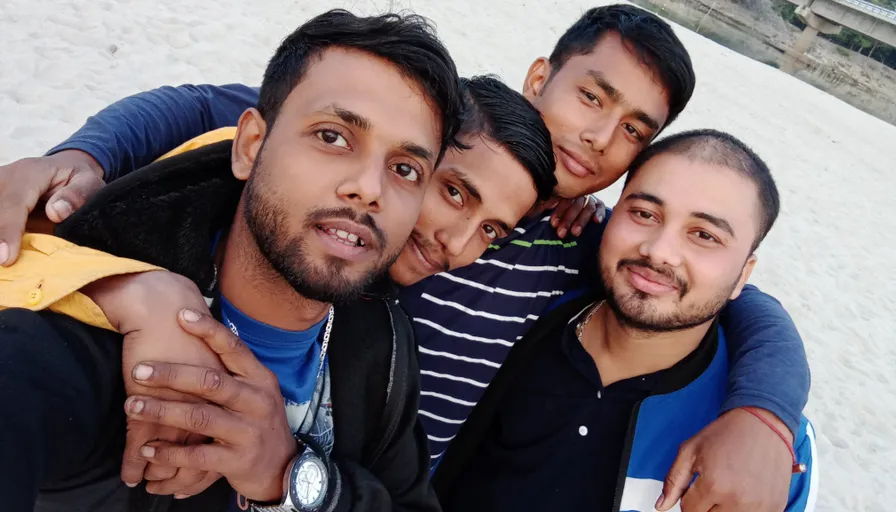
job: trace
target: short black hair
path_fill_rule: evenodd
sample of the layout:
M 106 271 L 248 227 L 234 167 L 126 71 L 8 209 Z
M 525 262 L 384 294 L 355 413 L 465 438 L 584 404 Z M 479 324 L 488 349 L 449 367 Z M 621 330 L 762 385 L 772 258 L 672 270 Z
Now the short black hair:
M 664 127 L 672 123 L 686 106 L 692 96 L 695 85 L 695 75 L 689 54 L 669 24 L 651 12 L 629 5 L 617 4 L 590 9 L 560 37 L 549 58 L 553 76 L 571 57 L 590 54 L 602 38 L 609 33 L 617 33 L 627 48 L 635 54 L 653 73 L 667 92 L 669 101 L 669 114 Z
M 755 184 L 761 208 L 760 226 L 751 250 L 755 251 L 771 229 L 779 214 L 780 208 L 779 192 L 767 164 L 746 144 L 731 134 L 711 129 L 701 129 L 683 132 L 663 138 L 640 153 L 631 166 L 626 177 L 625 186 L 631 181 L 641 167 L 653 158 L 662 154 L 671 154 L 683 156 L 692 161 L 716 165 L 731 169 L 746 177 Z
M 459 126 L 462 104 L 456 67 L 447 50 L 438 38 L 430 21 L 419 15 L 390 13 L 372 17 L 360 17 L 341 9 L 333 9 L 309 20 L 284 39 L 267 66 L 260 90 L 257 108 L 269 126 L 273 126 L 282 105 L 293 89 L 299 84 L 313 59 L 329 47 L 341 47 L 363 51 L 387 60 L 396 66 L 408 77 L 420 85 L 429 100 L 441 115 L 441 146 L 438 158 L 443 156 L 445 150 L 455 142 L 455 136 Z
M 514 159 L 528 171 L 534 181 L 539 200 L 547 200 L 558 183 L 555 174 L 555 161 L 550 133 L 537 109 L 521 94 L 513 90 L 494 76 L 484 75 L 461 79 L 461 90 L 464 101 L 462 121 L 458 136 L 484 136 L 508 151 Z M 457 147 L 461 150 L 468 148 L 459 142 Z

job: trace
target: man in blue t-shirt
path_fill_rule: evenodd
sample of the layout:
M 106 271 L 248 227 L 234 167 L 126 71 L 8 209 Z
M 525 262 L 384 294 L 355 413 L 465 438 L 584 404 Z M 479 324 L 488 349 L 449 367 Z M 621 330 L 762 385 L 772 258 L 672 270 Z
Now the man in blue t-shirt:
M 589 225 L 577 239 L 568 239 L 563 225 L 557 233 L 552 225 L 564 212 L 534 208 L 510 235 L 490 244 L 487 253 L 470 265 L 423 280 L 402 292 L 402 304 L 413 315 L 420 348 L 422 383 L 421 412 L 435 462 L 453 438 L 511 348 L 555 298 L 580 284 L 590 269 L 601 231 L 598 225 Z M 540 58 L 531 66 L 523 92 L 541 112 L 554 140 L 558 197 L 574 197 L 604 188 L 620 177 L 634 157 L 683 110 L 693 90 L 694 79 L 688 54 L 666 23 L 646 12 L 630 6 L 609 6 L 590 10 L 561 37 L 550 58 Z M 739 407 L 754 406 L 770 411 L 768 419 L 795 432 L 808 392 L 808 372 L 801 341 L 788 315 L 775 300 L 748 285 L 741 296 L 721 314 L 731 338 L 733 364 L 728 399 L 721 410 L 731 411 L 685 447 L 683 455 L 704 468 L 696 484 L 708 507 L 722 499 L 734 507 L 742 495 L 756 489 L 781 488 L 783 455 L 776 436 L 753 418 L 738 412 Z M 187 139 L 217 127 L 231 125 L 238 112 L 256 102 L 256 90 L 245 86 L 164 88 L 123 100 L 90 119 L 87 125 L 36 166 L 44 177 L 67 171 L 74 161 L 80 170 L 72 181 L 99 182 L 93 167 L 109 181 L 144 164 Z M 47 212 L 58 220 L 79 203 L 63 191 L 51 196 Z M 723 461 L 733 457 L 751 461 L 741 474 L 730 473 Z M 681 492 L 691 479 L 679 476 L 667 492 Z M 412 252 L 421 245 L 413 236 L 407 247 Z M 775 498 L 762 504 L 774 510 Z M 747 451 L 762 457 L 743 458 Z

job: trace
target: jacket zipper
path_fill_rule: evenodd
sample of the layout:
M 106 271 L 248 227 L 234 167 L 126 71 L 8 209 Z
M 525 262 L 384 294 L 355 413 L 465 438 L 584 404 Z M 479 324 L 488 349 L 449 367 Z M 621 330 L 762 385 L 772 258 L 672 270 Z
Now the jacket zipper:
M 394 318 L 391 307 L 385 298 L 386 305 L 390 315 L 390 324 L 392 328 L 393 337 L 392 344 L 393 345 L 389 384 L 386 395 L 386 406 L 383 410 L 388 411 L 388 405 L 392 392 L 399 392 L 397 414 L 393 415 L 383 441 L 374 455 L 371 465 L 375 464 L 386 448 L 391 442 L 398 427 L 404 405 L 405 389 L 407 386 L 407 376 L 404 374 L 402 389 L 396 390 L 391 387 L 394 381 L 396 367 L 397 347 L 397 337 Z
M 622 495 L 627 475 L 627 470 L 630 460 L 633 443 L 634 433 L 640 408 L 644 400 L 637 402 L 632 412 L 625 439 L 625 443 L 621 459 L 621 465 L 617 480 L 614 496 L 612 512 L 620 512 Z

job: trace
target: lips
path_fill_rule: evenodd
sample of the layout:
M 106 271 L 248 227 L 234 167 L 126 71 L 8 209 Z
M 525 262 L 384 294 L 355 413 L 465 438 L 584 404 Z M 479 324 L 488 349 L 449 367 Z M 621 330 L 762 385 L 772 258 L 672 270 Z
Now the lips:
M 425 243 L 424 243 L 419 239 L 419 235 L 412 234 L 408 242 L 413 252 L 421 265 L 429 274 L 433 274 L 447 270 L 448 265 L 435 258 L 427 248 Z
M 631 285 L 638 290 L 651 295 L 658 295 L 671 292 L 678 290 L 678 286 L 673 279 L 645 267 L 627 265 L 625 269 L 628 275 L 628 279 Z
M 595 170 L 588 160 L 581 155 L 558 145 L 558 156 L 564 167 L 573 175 L 580 178 L 586 178 L 596 174 Z
M 333 220 L 331 221 L 322 221 L 315 225 L 317 229 L 328 235 L 336 241 L 350 247 L 366 247 L 374 242 L 373 235 L 369 228 L 357 223 L 346 220 Z

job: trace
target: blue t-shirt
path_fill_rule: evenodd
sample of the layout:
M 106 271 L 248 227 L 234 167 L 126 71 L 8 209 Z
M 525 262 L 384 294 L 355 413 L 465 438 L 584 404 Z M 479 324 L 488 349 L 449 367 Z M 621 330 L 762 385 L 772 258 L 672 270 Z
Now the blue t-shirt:
M 259 361 L 277 376 L 286 407 L 287 417 L 294 433 L 298 431 L 304 420 L 316 386 L 321 352 L 320 335 L 327 318 L 325 318 L 305 331 L 287 331 L 260 322 L 244 314 L 231 304 L 225 297 L 221 296 L 220 303 L 223 323 L 233 331 L 250 349 Z

